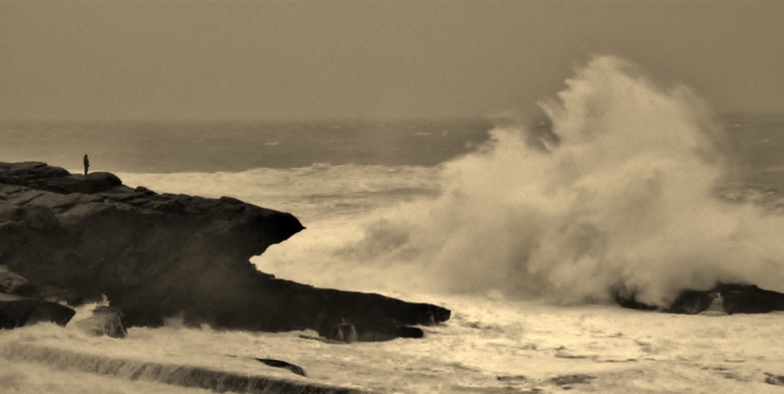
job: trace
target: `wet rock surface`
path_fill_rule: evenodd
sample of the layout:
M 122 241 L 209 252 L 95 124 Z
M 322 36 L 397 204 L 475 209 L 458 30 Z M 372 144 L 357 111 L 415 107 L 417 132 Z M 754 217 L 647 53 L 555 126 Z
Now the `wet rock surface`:
M 65 326 L 75 314 L 75 310 L 60 304 L 39 299 L 5 294 L 0 294 L 0 329 L 10 329 L 35 324 L 41 322 L 53 322 L 61 326 Z
M 158 326 L 167 317 L 181 314 L 186 324 L 197 325 L 205 323 L 217 328 L 275 331 L 314 329 L 325 337 L 343 319 L 354 326 L 360 341 L 422 336 L 422 331 L 412 325 L 440 323 L 450 318 L 450 311 L 430 304 L 410 303 L 380 295 L 318 288 L 276 278 L 256 270 L 248 259 L 263 252 L 271 245 L 284 241 L 305 228 L 293 215 L 259 207 L 228 197 L 213 199 L 194 196 L 156 193 L 143 187 L 131 188 L 123 185 L 120 179 L 109 173 L 74 175 L 63 169 L 36 162 L 0 163 L 0 237 L 0 264 L 29 281 L 42 298 L 74 304 L 100 300 L 103 294 L 124 313 L 124 326 Z
M 98 306 L 93 311 L 91 317 L 72 323 L 83 331 L 89 334 L 97 336 L 107 336 L 120 339 L 127 337 L 127 332 L 122 323 L 122 319 L 123 315 L 119 308 L 106 306 Z
M 39 289 L 26 278 L 12 271 L 7 267 L 0 265 L 0 329 L 10 329 L 34 324 L 40 322 L 53 322 L 64 327 L 76 313 L 73 309 L 41 298 Z
M 304 370 L 300 367 L 296 365 L 283 361 L 274 359 L 258 358 L 254 358 L 258 361 L 268 366 L 273 367 L 279 368 L 286 369 L 298 375 L 306 377 L 307 376 Z

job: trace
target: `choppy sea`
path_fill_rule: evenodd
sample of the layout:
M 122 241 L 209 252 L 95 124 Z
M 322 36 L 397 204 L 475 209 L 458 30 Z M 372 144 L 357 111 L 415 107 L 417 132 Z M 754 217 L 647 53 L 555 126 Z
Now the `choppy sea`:
M 143 185 L 155 191 L 216 197 L 229 196 L 296 215 L 308 229 L 251 260 L 262 272 L 318 286 L 380 293 L 407 300 L 438 304 L 453 310 L 451 321 L 425 329 L 424 339 L 335 345 L 300 338 L 303 332 L 269 334 L 184 327 L 175 316 L 162 328 L 132 327 L 126 339 L 88 337 L 75 329 L 45 324 L 0 332 L 0 391 L 11 393 L 186 393 L 206 390 L 163 384 L 129 372 L 88 373 L 77 364 L 97 363 L 93 357 L 79 360 L 58 358 L 58 352 L 71 351 L 124 360 L 129 365 L 151 361 L 359 388 L 378 393 L 434 393 L 631 392 L 777 392 L 783 389 L 765 382 L 768 374 L 784 376 L 784 312 L 763 315 L 691 316 L 625 310 L 609 302 L 611 288 L 635 292 L 641 301 L 664 306 L 684 288 L 708 289 L 718 281 L 750 283 L 784 292 L 784 115 L 716 114 L 685 86 L 661 88 L 614 57 L 594 59 L 567 81 L 566 89 L 541 104 L 545 116 L 534 120 L 492 119 L 246 123 L 81 123 L 3 122 L 0 126 L 0 161 L 42 161 L 80 173 L 83 154 L 89 154 L 92 171 L 113 171 L 129 186 Z M 300 366 L 308 373 L 307 379 L 257 363 L 254 357 L 282 359 Z M 80 309 L 77 319 L 90 313 L 87 307 Z

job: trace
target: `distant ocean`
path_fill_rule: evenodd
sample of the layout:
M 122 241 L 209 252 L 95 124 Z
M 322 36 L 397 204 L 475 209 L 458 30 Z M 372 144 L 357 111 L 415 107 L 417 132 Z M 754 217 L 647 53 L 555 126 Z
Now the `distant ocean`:
M 308 229 L 251 260 L 264 272 L 318 286 L 382 293 L 408 300 L 435 303 L 453 309 L 453 319 L 440 327 L 425 328 L 425 339 L 333 346 L 299 339 L 297 334 L 214 332 L 208 327 L 184 328 L 175 321 L 160 329 L 132 328 L 127 339 L 89 338 L 70 330 L 44 325 L 0 333 L 0 345 L 18 342 L 58 346 L 127 357 L 248 370 L 256 364 L 230 365 L 221 354 L 279 357 L 304 367 L 313 381 L 354 386 L 384 393 L 475 392 L 559 392 L 566 386 L 578 392 L 772 392 L 779 388 L 764 383 L 765 373 L 784 374 L 783 313 L 754 316 L 680 316 L 624 310 L 609 302 L 609 289 L 635 292 L 642 301 L 665 306 L 683 288 L 708 289 L 718 281 L 751 283 L 784 292 L 784 115 L 714 114 L 684 86 L 661 91 L 643 77 L 626 73 L 622 60 L 601 57 L 579 71 L 556 100 L 541 103 L 547 117 L 524 121 L 476 119 L 380 122 L 360 121 L 253 123 L 0 123 L 0 161 L 42 161 L 80 173 L 82 156 L 89 153 L 92 171 L 114 172 L 129 186 L 143 185 L 157 192 L 185 193 L 211 197 L 232 196 L 257 205 L 293 213 Z M 21 392 L 95 392 L 111 387 L 114 392 L 168 392 L 166 386 L 90 375 L 76 379 L 63 374 L 70 367 L 53 362 L 59 373 L 25 361 L 0 361 L 0 386 Z
M 219 122 L 209 123 L 169 122 L 76 122 L 0 121 L 0 160 L 7 162 L 42 161 L 80 174 L 83 154 L 89 154 L 92 171 L 106 171 L 124 175 L 123 179 L 167 178 L 177 187 L 179 177 L 191 184 L 195 177 L 235 177 L 263 183 L 272 189 L 277 184 L 292 188 L 291 182 L 304 189 L 285 197 L 294 200 L 326 198 L 324 191 L 337 187 L 335 180 L 373 181 L 378 195 L 386 193 L 406 200 L 419 194 L 432 195 L 440 190 L 437 179 L 440 166 L 474 152 L 490 140 L 490 132 L 500 123 L 508 126 L 512 120 L 470 119 L 384 121 Z M 744 194 L 758 192 L 767 195 L 766 201 L 784 189 L 784 115 L 734 113 L 713 115 L 726 141 L 732 176 L 717 184 L 717 189 Z M 332 194 L 336 206 L 349 206 L 356 199 L 344 185 L 337 188 L 346 195 Z M 548 118 L 541 117 L 518 124 L 522 128 L 551 128 Z M 237 190 L 225 189 L 226 194 L 249 194 L 250 183 Z M 326 213 L 330 208 L 322 209 L 314 203 L 313 208 Z M 253 202 L 275 208 L 264 201 Z M 284 191 L 270 192 L 275 195 L 285 195 Z M 405 179 L 395 179 L 398 173 Z M 211 195 L 222 194 L 214 190 Z
M 220 172 L 235 172 L 261 168 L 284 169 L 322 164 L 341 165 L 432 166 L 472 150 L 488 139 L 487 131 L 493 127 L 493 121 L 481 119 L 388 121 L 217 122 L 210 123 L 166 122 L 81 122 L 68 123 L 46 122 L 7 122 L 2 124 L 3 147 L 0 152 L 6 160 L 26 160 L 32 155 L 67 168 L 79 168 L 83 154 L 89 154 L 96 171 L 145 173 Z

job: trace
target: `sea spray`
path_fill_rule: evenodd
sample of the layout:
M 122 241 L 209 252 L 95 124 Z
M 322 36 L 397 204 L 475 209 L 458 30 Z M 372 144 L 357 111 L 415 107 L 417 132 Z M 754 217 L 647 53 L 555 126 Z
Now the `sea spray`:
M 491 138 L 472 152 L 436 166 L 321 165 L 286 169 L 255 169 L 237 173 L 119 174 L 126 184 L 146 186 L 156 190 L 209 196 L 230 195 L 258 205 L 288 211 L 299 217 L 308 229 L 252 260 L 263 272 L 317 286 L 405 295 L 433 292 L 500 292 L 515 297 L 547 297 L 560 303 L 609 302 L 613 293 L 635 294 L 639 301 L 665 307 L 683 288 L 708 289 L 718 281 L 753 283 L 772 290 L 784 291 L 784 247 L 777 237 L 784 232 L 784 220 L 752 204 L 732 203 L 717 197 L 716 189 L 740 171 L 722 128 L 700 99 L 685 86 L 655 83 L 640 70 L 619 58 L 603 56 L 592 60 L 567 81 L 567 89 L 541 104 L 549 118 L 550 130 L 502 123 L 490 132 Z
M 433 167 L 411 166 L 395 166 L 315 163 L 309 166 L 282 169 L 270 168 L 259 168 L 238 172 L 150 174 L 117 173 L 126 185 L 143 186 L 160 193 L 180 193 L 215 198 L 227 195 L 258 205 L 295 214 L 306 226 L 316 220 L 357 215 L 384 206 L 395 205 L 402 201 L 417 199 L 422 196 L 433 196 L 438 194 L 438 173 Z
M 715 198 L 714 187 L 727 173 L 731 162 L 721 132 L 703 103 L 687 87 L 660 88 L 635 67 L 618 58 L 605 56 L 595 58 L 567 82 L 568 88 L 541 106 L 551 119 L 554 138 L 533 145 L 525 128 L 505 126 L 492 131 L 492 138 L 474 153 L 441 166 L 442 194 L 438 199 L 399 206 L 366 225 L 362 239 L 337 247 L 330 258 L 332 268 L 354 281 L 386 282 L 386 288 L 467 292 L 500 290 L 513 296 L 544 295 L 561 303 L 608 302 L 613 292 L 634 293 L 640 302 L 665 306 L 684 288 L 708 289 L 718 281 L 753 283 L 779 291 L 784 290 L 784 247 L 775 235 L 784 233 L 784 218 L 767 215 L 752 205 L 734 205 Z M 383 280 L 372 279 L 373 271 Z

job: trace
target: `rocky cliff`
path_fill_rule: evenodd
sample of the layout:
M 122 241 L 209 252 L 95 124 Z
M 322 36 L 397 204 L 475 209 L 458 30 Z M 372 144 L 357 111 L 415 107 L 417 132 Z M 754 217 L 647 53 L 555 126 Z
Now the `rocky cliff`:
M 380 340 L 403 336 L 421 336 L 422 331 L 409 325 L 437 323 L 448 319 L 451 311 L 432 305 L 406 302 L 378 295 L 318 288 L 279 279 L 256 270 L 248 260 L 305 228 L 290 214 L 254 206 L 232 198 L 211 199 L 185 195 L 159 194 L 142 187 L 133 189 L 123 185 L 120 179 L 109 173 L 74 175 L 63 169 L 36 162 L 0 164 L 0 264 L 30 281 L 40 297 L 52 300 L 67 300 L 71 305 L 108 296 L 112 305 L 123 310 L 125 325 L 160 325 L 165 317 L 181 315 L 188 324 L 206 323 L 216 328 L 280 331 L 312 328 L 326 337 L 342 319 L 355 326 L 359 340 Z

